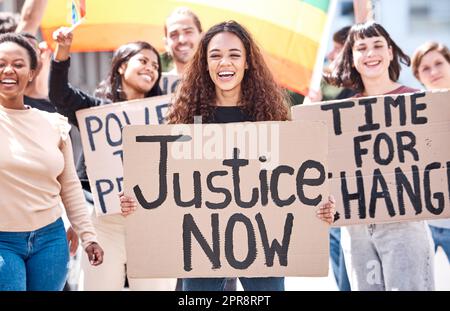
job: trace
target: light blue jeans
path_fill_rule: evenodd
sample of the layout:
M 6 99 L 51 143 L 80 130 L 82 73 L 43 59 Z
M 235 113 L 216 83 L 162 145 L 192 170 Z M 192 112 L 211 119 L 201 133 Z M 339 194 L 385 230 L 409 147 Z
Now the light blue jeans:
M 450 229 L 446 228 L 437 227 L 430 225 L 430 230 L 431 228 L 432 235 L 434 242 L 435 247 L 435 251 L 437 251 L 437 249 L 440 245 L 442 247 L 446 255 L 449 262 L 450 264 Z
M 285 291 L 284 277 L 263 277 L 247 278 L 241 277 L 239 279 L 245 291 Z M 184 278 L 183 281 L 183 291 L 224 291 L 225 286 L 226 282 L 226 278 Z
M 341 291 L 350 291 L 351 289 L 346 269 L 345 265 L 344 256 L 341 246 L 341 228 L 330 228 L 329 233 L 330 231 L 330 257 L 332 265 L 332 268 L 338 289 Z
M 404 291 L 425 291 L 434 290 L 434 253 L 430 230 L 425 221 L 417 221 L 413 222 L 402 222 L 383 224 L 345 226 L 341 232 L 341 242 L 350 279 L 352 290 L 369 291 L 397 290 Z
M 60 217 L 58 220 L 46 226 L 34 231 L 26 232 L 8 232 L 0 231 L 0 291 L 57 291 L 62 290 L 67 276 L 69 256 L 69 252 L 64 225 Z

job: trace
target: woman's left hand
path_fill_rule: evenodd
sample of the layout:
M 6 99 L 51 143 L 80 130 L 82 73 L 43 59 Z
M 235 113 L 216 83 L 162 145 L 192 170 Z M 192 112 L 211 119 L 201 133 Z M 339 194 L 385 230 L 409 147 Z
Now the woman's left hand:
M 101 249 L 100 245 L 95 242 L 93 242 L 87 246 L 85 250 L 88 256 L 89 261 L 91 265 L 95 266 L 100 265 L 103 261 L 103 257 L 104 253 L 102 247 Z
M 70 253 L 71 256 L 75 256 L 76 253 L 79 245 L 79 240 L 78 236 L 72 227 L 69 227 L 69 228 L 66 233 L 66 236 L 68 241 Z
M 334 215 L 336 214 L 335 205 L 335 201 L 334 197 L 330 194 L 328 202 L 318 208 L 317 213 L 317 217 L 323 221 L 324 221 L 331 225 L 334 221 Z

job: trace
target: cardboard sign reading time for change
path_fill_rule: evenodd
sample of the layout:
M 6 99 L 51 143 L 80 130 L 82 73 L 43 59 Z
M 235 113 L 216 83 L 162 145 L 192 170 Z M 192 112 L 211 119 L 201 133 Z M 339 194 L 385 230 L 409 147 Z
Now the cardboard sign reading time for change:
M 170 95 L 105 105 L 77 111 L 77 115 L 85 159 L 87 175 L 88 175 L 97 215 L 102 215 L 120 213 L 120 203 L 118 199 L 118 193 L 122 191 L 123 185 L 123 173 L 122 162 L 123 158 L 122 145 L 122 128 L 127 125 L 134 124 L 162 124 L 170 102 Z
M 124 193 L 136 200 L 139 208 L 126 219 L 127 273 L 132 278 L 165 277 L 286 276 L 326 276 L 328 268 L 328 225 L 316 217 L 316 207 L 328 201 L 327 172 L 327 130 L 324 124 L 319 122 L 248 122 L 244 123 L 143 126 L 127 126 L 124 130 Z
M 327 102 L 312 105 L 292 107 L 294 120 L 322 120 L 327 122 L 329 129 L 329 173 L 331 193 L 335 195 L 337 201 L 336 206 L 340 217 L 336 225 L 389 222 L 450 217 L 450 93 L 445 91 L 374 97 Z

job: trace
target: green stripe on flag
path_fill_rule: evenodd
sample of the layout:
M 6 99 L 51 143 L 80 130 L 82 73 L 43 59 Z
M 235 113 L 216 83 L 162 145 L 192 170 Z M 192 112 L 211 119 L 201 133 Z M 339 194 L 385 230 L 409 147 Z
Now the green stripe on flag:
M 299 0 L 301 1 L 317 8 L 327 13 L 330 1 L 331 0 Z

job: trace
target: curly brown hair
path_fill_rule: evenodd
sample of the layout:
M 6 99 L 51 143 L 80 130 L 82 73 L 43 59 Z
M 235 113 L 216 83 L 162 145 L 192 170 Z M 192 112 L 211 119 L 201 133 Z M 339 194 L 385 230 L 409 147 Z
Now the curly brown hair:
M 242 42 L 245 48 L 246 58 L 248 66 L 243 77 L 241 88 L 242 92 L 239 106 L 253 121 L 284 121 L 289 119 L 289 110 L 287 106 L 287 98 L 285 93 L 276 83 L 258 47 L 247 30 L 235 21 L 227 21 L 216 25 L 210 28 L 201 39 L 199 46 L 192 60 L 188 66 L 177 89 L 171 108 L 167 117 L 168 123 L 175 124 L 186 123 L 184 124 L 194 123 L 194 116 L 202 116 L 202 122 L 208 122 L 212 114 L 216 100 L 215 86 L 209 75 L 207 59 L 207 50 L 209 43 L 213 37 L 222 32 L 228 32 L 237 36 Z

